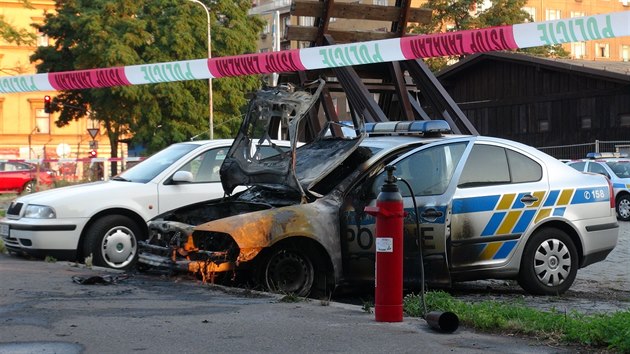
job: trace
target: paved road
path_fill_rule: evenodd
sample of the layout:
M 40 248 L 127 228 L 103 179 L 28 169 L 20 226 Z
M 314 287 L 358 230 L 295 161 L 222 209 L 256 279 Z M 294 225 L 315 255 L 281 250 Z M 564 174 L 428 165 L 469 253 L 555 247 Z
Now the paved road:
M 139 352 L 156 353 L 249 352 L 283 353 L 290 352 L 416 353 L 421 352 L 450 353 L 568 353 L 576 350 L 553 347 L 525 339 L 478 334 L 462 326 L 451 334 L 439 333 L 429 328 L 423 319 L 406 318 L 400 323 L 375 322 L 373 315 L 362 310 L 361 306 L 333 303 L 326 306 L 315 300 L 294 303 L 280 302 L 278 296 L 197 284 L 190 281 L 175 281 L 154 276 L 138 275 L 111 285 L 82 285 L 71 282 L 71 277 L 78 276 L 85 279 L 93 275 L 116 274 L 108 270 L 76 267 L 64 262 L 50 263 L 0 255 L 0 353 L 124 353 Z

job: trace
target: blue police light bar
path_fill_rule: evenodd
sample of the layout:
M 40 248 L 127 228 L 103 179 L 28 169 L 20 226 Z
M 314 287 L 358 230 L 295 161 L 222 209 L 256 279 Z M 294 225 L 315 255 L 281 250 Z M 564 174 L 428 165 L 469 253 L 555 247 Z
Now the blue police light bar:
M 587 153 L 587 158 L 590 159 L 612 158 L 625 158 L 629 157 L 627 153 L 619 153 L 615 152 L 609 153 L 603 152 L 605 153 L 590 152 L 592 153 Z
M 394 134 L 407 133 L 450 133 L 451 129 L 448 123 L 443 120 L 429 120 L 425 121 L 400 121 L 378 122 L 365 123 L 365 129 L 368 134 L 389 134 L 396 133 Z

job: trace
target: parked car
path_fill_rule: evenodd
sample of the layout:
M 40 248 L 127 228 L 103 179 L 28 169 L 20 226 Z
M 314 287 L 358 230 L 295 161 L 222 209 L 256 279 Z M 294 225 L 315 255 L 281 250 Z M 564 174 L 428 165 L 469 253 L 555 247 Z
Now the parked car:
M 619 220 L 626 221 L 630 221 L 630 159 L 626 157 L 610 157 L 597 153 L 592 153 L 585 159 L 571 161 L 568 165 L 579 171 L 590 172 L 601 174 L 607 177 L 612 181 L 616 205 L 616 212 Z
M 4 218 L 0 219 L 0 235 L 9 252 L 40 257 L 51 256 L 57 259 L 77 260 L 82 261 L 91 254 L 93 264 L 118 269 L 129 269 L 137 259 L 137 242 L 147 237 L 147 221 L 158 214 L 193 203 L 223 196 L 223 191 L 220 183 L 219 168 L 233 140 L 213 140 L 209 141 L 191 141 L 172 145 L 109 180 L 54 189 L 20 197 L 11 203 Z M 254 145 L 257 150 L 267 155 L 277 153 L 282 145 L 288 148 L 288 142 L 279 142 L 273 146 Z
M 52 170 L 26 162 L 12 161 L 0 161 L 0 193 L 30 193 L 34 191 L 37 183 L 46 186 L 52 186 L 56 178 L 56 173 Z
M 578 268 L 603 260 L 616 245 L 618 230 L 611 185 L 604 176 L 580 173 L 535 148 L 511 141 L 491 137 L 452 135 L 446 121 L 419 121 L 363 123 L 359 120 L 354 124 L 353 136 L 344 136 L 342 127 L 330 121 L 317 139 L 289 152 L 258 160 L 249 158 L 248 145 L 260 139 L 254 132 L 265 133 L 260 124 L 276 127 L 270 107 L 282 107 L 289 112 L 302 112 L 290 122 L 291 141 L 299 134 L 298 126 L 318 94 L 309 101 L 290 92 L 273 92 L 256 97 L 234 143 L 221 166 L 221 182 L 228 197 L 185 206 L 157 216 L 149 222 L 149 239 L 141 242 L 139 263 L 147 267 L 194 272 L 207 281 L 245 277 L 256 281 L 268 290 L 305 295 L 349 284 L 374 284 L 375 254 L 375 218 L 365 212 L 365 206 L 374 206 L 385 177 L 384 167 L 395 166 L 395 176 L 408 182 L 410 190 L 400 183 L 400 191 L 407 214 L 404 230 L 404 284 L 407 289 L 419 289 L 424 280 L 435 286 L 450 286 L 452 282 L 491 278 L 517 279 L 524 289 L 534 294 L 561 294 L 574 282 Z M 234 194 L 236 186 L 250 187 Z

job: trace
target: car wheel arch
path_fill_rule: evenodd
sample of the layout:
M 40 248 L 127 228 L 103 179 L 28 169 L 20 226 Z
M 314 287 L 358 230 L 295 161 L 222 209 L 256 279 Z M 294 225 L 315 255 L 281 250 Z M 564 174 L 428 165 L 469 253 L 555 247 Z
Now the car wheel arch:
M 559 219 L 553 219 L 539 223 L 536 228 L 531 231 L 530 236 L 546 228 L 558 229 L 566 233 L 569 237 L 575 246 L 577 251 L 578 257 L 578 268 L 581 265 L 584 257 L 583 248 L 583 244 L 578 232 L 574 227 L 574 226 L 567 222 Z
M 120 215 L 125 216 L 130 218 L 139 225 L 142 232 L 141 239 L 144 240 L 148 237 L 148 231 L 147 222 L 137 213 L 131 210 L 122 208 L 114 208 L 100 211 L 92 216 L 89 220 L 85 225 L 81 233 L 79 243 L 77 246 L 77 260 L 82 261 L 87 255 L 83 255 L 83 249 L 87 233 L 90 228 L 95 222 L 103 217 L 111 215 Z

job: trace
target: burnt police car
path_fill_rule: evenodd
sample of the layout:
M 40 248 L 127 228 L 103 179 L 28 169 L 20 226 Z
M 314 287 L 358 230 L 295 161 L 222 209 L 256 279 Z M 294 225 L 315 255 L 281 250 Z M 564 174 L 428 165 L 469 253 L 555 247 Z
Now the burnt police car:
M 612 186 L 604 176 L 582 173 L 531 147 L 504 139 L 449 134 L 451 127 L 444 121 L 414 121 L 355 124 L 347 135 L 348 127 L 329 123 L 319 137 L 299 147 L 295 147 L 301 121 L 320 94 L 277 89 L 259 93 L 254 98 L 239 134 L 226 157 L 220 171 L 226 197 L 188 206 L 160 215 L 149 222 L 150 237 L 140 244 L 140 266 L 197 272 L 205 281 L 246 276 L 272 291 L 308 295 L 314 291 L 374 282 L 375 238 L 375 218 L 365 212 L 365 206 L 374 206 L 385 177 L 385 166 L 395 166 L 395 176 L 408 182 L 410 188 L 400 185 L 406 215 L 404 231 L 404 287 L 419 288 L 423 278 L 429 285 L 448 286 L 453 282 L 491 278 L 516 279 L 523 288 L 532 294 L 562 294 L 572 285 L 578 269 L 603 260 L 616 245 L 618 232 Z M 268 131 L 280 126 L 287 126 L 294 148 L 260 160 L 252 151 L 251 145 L 268 139 Z M 247 190 L 232 194 L 235 187 L 247 185 Z

